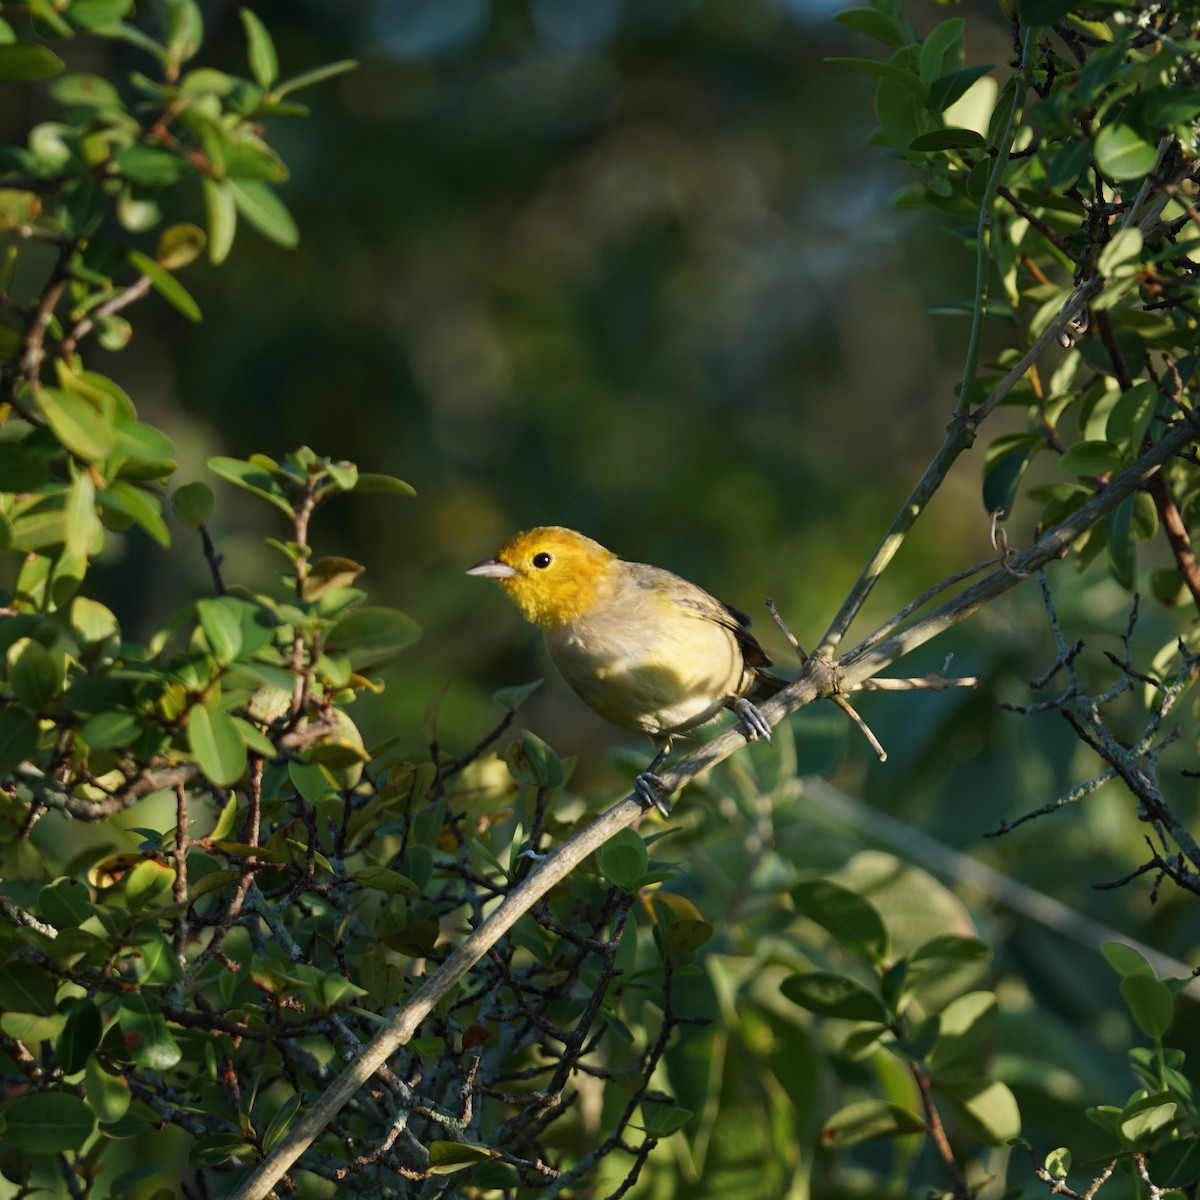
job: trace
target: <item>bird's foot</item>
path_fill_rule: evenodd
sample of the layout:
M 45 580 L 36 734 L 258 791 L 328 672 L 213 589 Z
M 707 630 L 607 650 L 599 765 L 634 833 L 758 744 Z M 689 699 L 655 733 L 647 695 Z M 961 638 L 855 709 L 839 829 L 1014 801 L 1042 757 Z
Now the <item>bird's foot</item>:
M 633 786 L 634 794 L 647 811 L 652 807 L 657 809 L 664 818 L 670 818 L 671 808 L 668 799 L 670 791 L 663 779 L 648 769 L 636 777 Z
M 771 741 L 771 726 L 762 713 L 752 702 L 743 697 L 737 699 L 732 706 L 740 721 L 745 735 L 748 741 L 755 741 L 761 738 L 769 742 Z

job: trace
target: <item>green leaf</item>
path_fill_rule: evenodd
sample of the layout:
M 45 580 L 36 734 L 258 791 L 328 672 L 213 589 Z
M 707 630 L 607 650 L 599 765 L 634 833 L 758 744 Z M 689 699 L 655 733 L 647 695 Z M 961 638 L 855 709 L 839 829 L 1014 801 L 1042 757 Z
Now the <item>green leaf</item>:
M 159 545 L 166 547 L 170 545 L 170 532 L 162 516 L 162 502 L 158 496 L 125 480 L 116 480 L 96 495 L 102 511 L 115 511 L 132 520 L 144 529 Z
M 286 493 L 274 475 L 255 462 L 219 456 L 208 459 L 207 466 L 216 474 L 230 482 L 267 500 L 291 517 L 295 517 L 295 511 Z
M 640 1108 L 641 1114 L 641 1127 L 650 1137 L 658 1139 L 666 1138 L 685 1126 L 694 1115 L 692 1111 L 676 1104 L 646 1099 L 642 1101 Z
M 663 958 L 674 964 L 682 963 L 711 939 L 714 931 L 712 925 L 702 920 L 684 918 L 672 921 L 661 930 Z
M 933 28 L 920 45 L 919 66 L 920 78 L 928 84 L 946 74 L 961 69 L 964 50 L 963 44 L 964 18 L 956 17 L 944 21 Z
M 73 25 L 78 25 L 80 29 L 89 29 L 96 34 L 104 34 L 115 37 L 120 30 L 120 24 L 130 13 L 133 7 L 133 0 L 71 0 L 71 6 L 67 11 L 67 16 Z
M 391 476 L 375 473 L 359 473 L 352 489 L 355 493 L 378 493 L 411 496 L 416 495 L 416 489 L 406 482 Z
M 266 184 L 258 180 L 241 179 L 228 181 L 233 200 L 240 214 L 266 237 L 280 245 L 289 248 L 294 247 L 299 241 L 299 232 L 294 220 L 284 204 Z
M 1153 1095 L 1145 1096 L 1126 1107 L 1121 1115 L 1119 1128 L 1123 1138 L 1131 1141 L 1145 1137 L 1162 1129 L 1173 1122 L 1178 1106 L 1169 1092 L 1161 1092 Z
M 1154 166 L 1157 158 L 1157 151 L 1154 145 L 1146 141 L 1130 126 L 1118 123 L 1108 125 L 1101 129 L 1095 140 L 1094 153 L 1101 171 L 1117 180 L 1132 179 L 1146 175 Z
M 207 484 L 197 481 L 179 487 L 175 492 L 172 499 L 173 510 L 182 522 L 197 531 L 203 530 L 207 525 L 212 513 L 214 502 L 214 494 Z
M 196 260 L 203 251 L 206 241 L 205 233 L 196 225 L 184 222 L 172 225 L 163 231 L 159 238 L 155 253 L 155 260 L 157 264 L 169 271 L 176 271 Z
M 37 402 L 52 431 L 61 444 L 78 459 L 88 463 L 99 463 L 112 452 L 115 442 L 114 432 L 111 425 L 94 405 L 76 394 L 59 388 L 39 387 L 36 392 Z
M 1153 975 L 1139 974 L 1128 974 L 1120 982 L 1120 992 L 1134 1019 L 1144 1034 L 1159 1041 L 1170 1025 L 1174 1014 L 1174 1001 L 1168 986 Z
M 934 113 L 943 113 L 959 100 L 978 79 L 988 74 L 992 68 L 992 64 L 979 64 L 952 71 L 932 81 L 929 86 L 927 104 Z M 986 146 L 986 140 L 981 139 L 982 144 Z
M 619 831 L 598 849 L 597 857 L 600 868 L 605 877 L 616 886 L 628 891 L 635 889 L 646 872 L 649 864 L 648 855 L 644 841 L 635 831 L 626 828 Z
M 242 649 L 241 610 L 244 606 L 244 602 L 232 596 L 196 600 L 197 616 L 210 650 L 217 662 L 223 666 L 232 663 L 239 655 Z
M 1155 970 L 1142 954 L 1134 948 L 1119 942 L 1111 941 L 1100 944 L 1101 952 L 1112 967 L 1123 976 L 1144 975 L 1157 978 Z
M 271 94 L 269 98 L 272 102 L 276 102 L 293 92 L 319 83 L 355 69 L 358 65 L 355 60 L 340 60 L 317 67 L 294 76 L 280 84 Z
M 21 1150 L 40 1155 L 54 1154 L 79 1150 L 92 1134 L 96 1124 L 96 1118 L 84 1101 L 67 1092 L 47 1091 L 19 1096 L 4 1108 L 4 1137 L 7 1142 Z
M 30 1043 L 46 1041 L 56 1038 L 66 1026 L 66 1016 L 58 1012 L 43 1016 L 3 1011 L 0 1015 L 0 1031 L 15 1039 Z
M 276 1111 L 263 1135 L 262 1147 L 268 1154 L 290 1129 L 294 1119 L 299 1110 L 303 1098 L 300 1093 L 294 1093 L 291 1097 L 284 1101 Z M 242 16 L 246 15 L 245 9 Z
M 889 46 L 896 48 L 905 44 L 905 36 L 897 22 L 890 16 L 876 8 L 855 8 L 835 14 L 834 20 L 848 27 L 871 36 Z
M 543 679 L 539 679 L 523 685 L 516 685 L 498 690 L 492 696 L 493 701 L 501 707 L 510 710 L 515 710 L 544 683 Z
M 6 653 L 8 684 L 19 701 L 31 710 L 39 710 L 55 697 L 61 685 L 61 679 L 54 659 L 44 646 L 30 638 L 19 638 L 11 644 Z
M 1132 590 L 1135 582 L 1136 554 L 1132 523 L 1135 500 L 1135 495 L 1129 495 L 1105 517 L 1104 528 L 1109 569 L 1118 583 L 1128 590 Z
M 165 1019 L 156 1005 L 141 992 L 126 994 L 122 999 L 118 1015 L 118 1024 L 131 1060 L 151 1070 L 166 1070 L 176 1065 L 182 1057 L 182 1051 L 167 1027 Z
M 258 85 L 265 90 L 269 89 L 278 77 L 278 63 L 274 44 L 267 29 L 260 19 L 249 9 L 243 8 L 238 11 L 244 25 L 248 46 L 248 59 L 253 77 Z
M 991 1079 L 956 1079 L 953 1084 L 935 1079 L 934 1087 L 952 1100 L 961 1121 L 978 1139 L 996 1146 L 1002 1146 L 1020 1134 L 1021 1122 L 1019 1108 L 1011 1091 L 1002 1081 Z
M 882 918 L 875 906 L 857 893 L 827 879 L 805 881 L 792 889 L 791 897 L 796 910 L 825 929 L 849 952 L 872 962 L 881 962 L 888 951 L 888 937 Z
M 1063 470 L 1075 475 L 1087 477 L 1103 475 L 1120 468 L 1122 460 L 1119 449 L 1106 441 L 1098 440 L 1085 440 L 1070 446 L 1059 460 Z
M 1057 152 L 1051 162 L 1047 172 L 1047 182 L 1053 191 L 1064 191 L 1075 185 L 1089 162 L 1091 147 L 1085 139 L 1078 138 L 1070 141 Z
M 117 710 L 108 710 L 96 714 L 87 720 L 80 731 L 80 736 L 85 745 L 94 750 L 105 749 L 129 745 L 143 732 L 144 726 L 143 720 L 133 713 Z
M 513 742 L 506 748 L 505 757 L 510 774 L 519 783 L 537 787 L 559 787 L 565 782 L 566 772 L 561 760 L 551 747 L 528 730 L 522 730 L 519 740 Z
M 41 967 L 30 963 L 14 963 L 0 967 L 0 1009 L 7 1011 L 40 1015 L 49 1015 L 56 1012 L 55 989 L 51 979 Z
M 1061 1180 L 1065 1180 L 1069 1174 L 1072 1158 L 1070 1150 L 1064 1147 L 1060 1147 L 1050 1152 L 1044 1160 L 1044 1169 L 1055 1178 Z
M 949 1003 L 939 1014 L 939 1035 L 930 1055 L 930 1066 L 935 1073 L 944 1071 L 947 1066 L 959 1063 L 977 1053 L 994 1031 L 998 1012 L 996 996 L 989 991 L 975 991 L 958 997 Z
M 26 42 L 20 43 L 0 44 L 0 82 L 22 83 L 33 82 L 52 77 L 64 69 L 64 61 L 46 47 Z
M 217 266 L 226 259 L 234 241 L 237 223 L 237 206 L 229 181 L 204 177 L 203 190 L 206 210 L 208 230 L 207 234 L 209 261 Z
M 57 102 L 65 106 L 75 106 L 99 109 L 120 110 L 124 107 L 117 89 L 108 81 L 97 75 L 80 73 L 63 76 L 48 89 Z M 77 0 L 70 15 L 74 18 L 74 8 L 79 7 Z
M 976 938 L 950 934 L 935 937 L 921 944 L 910 956 L 910 961 L 914 964 L 924 961 L 943 959 L 962 962 L 972 962 L 985 961 L 991 957 L 991 950 L 985 943 Z
M 61 877 L 39 889 L 37 906 L 39 914 L 59 930 L 76 927 L 91 917 L 94 912 L 88 887 L 78 879 Z
M 32 757 L 36 751 L 39 731 L 38 720 L 33 715 L 14 706 L 0 708 L 0 776 L 7 775 L 21 762 Z
M 232 1159 L 249 1159 L 257 1153 L 256 1147 L 247 1142 L 245 1137 L 232 1133 L 221 1133 L 196 1140 L 190 1148 L 188 1156 L 188 1165 L 197 1168 L 212 1168 L 220 1166 Z
M 301 593 L 304 600 L 312 602 L 351 586 L 360 574 L 366 569 L 363 565 L 343 556 L 323 556 L 312 562 L 304 579 Z
M 114 1122 L 124 1117 L 130 1106 L 131 1094 L 128 1082 L 120 1075 L 109 1074 L 94 1057 L 88 1060 L 85 1069 L 85 1085 L 87 1102 L 101 1122 Z
M 880 1099 L 867 1099 L 852 1103 L 835 1112 L 825 1123 L 820 1134 L 821 1145 L 837 1149 L 851 1146 L 875 1139 L 890 1138 L 924 1132 L 926 1124 L 918 1115 L 896 1104 Z
M 887 1010 L 879 997 L 848 977 L 826 972 L 807 972 L 793 975 L 785 979 L 780 986 L 783 993 L 789 1000 L 818 1015 L 849 1020 L 863 1020 L 886 1024 L 889 1018 Z
M 111 638 L 119 636 L 120 630 L 115 615 L 104 605 L 92 599 L 80 596 L 72 602 L 70 610 L 70 622 L 72 630 L 82 647 L 90 647 L 102 644 Z
M 188 166 L 185 160 L 174 152 L 161 147 L 143 144 L 134 144 L 120 151 L 112 160 L 113 166 L 120 175 L 135 184 L 152 188 L 169 186 L 178 182 L 187 172 Z
M 123 479 L 147 481 L 159 480 L 171 474 L 176 468 L 174 443 L 156 428 L 134 420 L 121 420 L 115 425 L 116 443 L 114 458 L 121 458 L 116 474 Z
M 455 1142 L 435 1140 L 429 1143 L 429 1156 L 427 1172 L 432 1175 L 452 1173 L 500 1157 L 499 1153 L 483 1145 L 466 1142 Z
M 190 320 L 197 322 L 201 320 L 202 314 L 198 304 L 182 284 L 167 270 L 149 257 L 137 251 L 129 251 L 130 262 L 149 279 L 155 290 L 176 309 Z
M 32 224 L 41 215 L 42 205 L 41 198 L 31 191 L 0 188 L 0 229 L 11 229 L 18 226 Z M 12 349 L 16 349 L 20 342 L 13 342 Z M 11 353 L 7 347 L 5 353 Z
M 139 863 L 123 877 L 123 881 L 125 897 L 131 909 L 136 910 L 146 908 L 166 899 L 176 879 L 176 871 L 165 864 L 152 859 L 146 859 Z
M 166 45 L 169 63 L 177 67 L 192 59 L 200 48 L 204 37 L 203 18 L 199 5 L 192 0 L 172 0 L 167 9 Z
M 56 1044 L 56 1051 L 60 1067 L 65 1075 L 72 1075 L 84 1069 L 100 1042 L 102 1031 L 100 1012 L 93 1000 L 84 997 L 72 998 L 64 1003 L 67 1008 L 64 1025 Z
M 1136 226 L 1118 231 L 1101 251 L 1097 261 L 1097 270 L 1104 275 L 1111 275 L 1122 265 L 1140 260 L 1143 247 L 1143 235 Z
M 1033 458 L 1045 444 L 1040 434 L 1012 434 L 997 438 L 988 448 L 983 483 L 983 500 L 986 513 L 999 513 L 1001 520 L 1007 519 L 1011 512 L 1021 478 Z
M 189 747 L 200 769 L 209 780 L 218 786 L 230 786 L 242 776 L 246 767 L 246 746 L 236 725 L 227 713 L 218 708 L 198 705 L 190 709 L 187 726 L 187 738 Z
M 355 872 L 354 879 L 361 886 L 394 895 L 417 896 L 420 890 L 412 880 L 396 871 L 380 866 L 366 866 Z
M 96 490 L 90 472 L 80 472 L 72 482 L 64 511 L 65 525 L 64 545 L 66 554 L 85 563 L 101 530 L 99 518 L 96 511 Z
M 979 149 L 986 145 L 984 138 L 976 130 L 951 127 L 920 135 L 910 143 L 909 150 L 924 152 L 963 148 L 970 149 Z
M 1105 430 L 1107 440 L 1118 445 L 1125 459 L 1132 461 L 1141 453 L 1142 445 L 1157 408 L 1159 396 L 1156 384 L 1147 380 L 1135 384 L 1119 398 L 1109 413 Z
M 394 609 L 374 607 L 362 607 L 354 610 L 337 620 L 326 637 L 327 651 L 346 654 L 353 669 L 360 674 L 380 669 L 395 660 L 403 650 L 414 643 L 420 635 L 420 628 L 412 618 Z

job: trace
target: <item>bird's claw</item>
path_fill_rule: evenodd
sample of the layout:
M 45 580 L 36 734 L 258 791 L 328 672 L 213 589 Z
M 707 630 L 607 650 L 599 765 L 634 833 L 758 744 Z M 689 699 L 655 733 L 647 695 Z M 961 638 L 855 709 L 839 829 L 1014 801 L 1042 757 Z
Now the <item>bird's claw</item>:
M 748 741 L 755 741 L 761 738 L 769 742 L 771 741 L 771 726 L 762 713 L 752 702 L 743 697 L 736 700 L 732 706 L 740 721 Z
M 652 807 L 657 809 L 665 819 L 670 817 L 671 807 L 668 801 L 670 790 L 662 778 L 650 771 L 644 771 L 635 778 L 633 786 L 634 794 L 647 811 Z

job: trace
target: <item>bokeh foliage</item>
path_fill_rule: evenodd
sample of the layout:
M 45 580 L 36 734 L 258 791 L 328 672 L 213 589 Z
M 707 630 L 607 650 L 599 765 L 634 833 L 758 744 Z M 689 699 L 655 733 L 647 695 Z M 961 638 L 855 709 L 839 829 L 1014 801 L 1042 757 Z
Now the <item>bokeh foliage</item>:
M 918 297 L 937 294 L 947 312 L 982 313 L 968 273 L 981 247 L 992 321 L 962 396 L 977 406 L 1088 278 L 1104 286 L 1073 346 L 1005 392 L 981 478 L 943 485 L 956 517 L 912 551 L 892 595 L 958 567 L 996 509 L 1050 522 L 1086 501 L 1188 410 L 1194 373 L 1195 14 L 1030 4 L 1017 17 L 906 15 L 887 3 L 841 17 L 840 66 L 826 65 L 786 4 L 652 6 L 452 3 L 348 6 L 331 21 L 288 5 L 206 23 L 193 3 L 0 6 L 0 67 L 26 125 L 3 152 L 0 215 L 8 265 L 2 315 L 3 773 L 0 1172 L 12 1187 L 81 1195 L 228 1194 L 378 1023 L 537 860 L 603 802 L 603 767 L 562 757 L 513 718 L 586 751 L 596 736 L 554 688 L 488 690 L 536 669 L 509 649 L 521 636 L 496 597 L 443 583 L 517 525 L 548 518 L 584 525 L 625 554 L 664 561 L 662 529 L 689 529 L 672 562 L 741 601 L 786 579 L 785 610 L 831 609 L 952 408 L 951 367 L 940 366 Z M 1195 1015 L 1165 963 L 1122 942 L 1140 940 L 1190 962 L 1198 950 L 1184 843 L 1195 800 L 1174 772 L 1194 761 L 1186 564 L 1162 540 L 1164 499 L 1147 489 L 1092 530 L 1050 589 L 953 640 L 988 683 L 973 697 L 876 697 L 865 707 L 893 757 L 867 769 L 831 709 L 735 759 L 684 795 L 669 831 L 623 835 L 529 916 L 317 1143 L 293 1179 L 303 1194 L 870 1196 L 1078 1186 L 1114 1163 L 1105 1197 L 1196 1183 Z M 907 218 L 905 250 L 864 232 L 880 189 L 869 151 L 848 149 L 871 124 L 813 79 L 878 77 L 875 115 Z M 1168 717 L 1186 734 L 1154 757 L 1175 824 L 1119 787 L 1071 791 Z M 993 864 L 1038 886 L 1032 897 L 957 866 L 951 850 L 1061 796 L 1078 802 L 989 846 Z M 841 768 L 839 781 L 938 834 L 934 844 L 800 778 Z M 1052 705 L 1003 716 L 997 699 L 1029 701 L 1019 680 L 1058 660 Z M 140 339 L 172 347 L 190 415 L 167 400 Z M 1186 530 L 1195 519 L 1194 462 L 1177 458 L 1162 477 Z M 1128 587 L 1152 572 L 1157 599 L 1128 627 Z M 367 49 L 366 61 L 279 75 L 294 50 L 313 63 Z M 1132 204 L 1169 200 L 1160 224 L 1121 230 Z M 402 594 L 432 635 L 409 650 L 417 625 L 377 597 Z M 1167 682 L 1178 679 L 1178 703 L 1152 725 Z M 1086 746 L 1057 714 L 1066 707 L 1093 738 Z M 1087 884 L 1129 877 L 1127 888 L 1088 896 Z M 309 121 L 294 92 L 319 83 Z

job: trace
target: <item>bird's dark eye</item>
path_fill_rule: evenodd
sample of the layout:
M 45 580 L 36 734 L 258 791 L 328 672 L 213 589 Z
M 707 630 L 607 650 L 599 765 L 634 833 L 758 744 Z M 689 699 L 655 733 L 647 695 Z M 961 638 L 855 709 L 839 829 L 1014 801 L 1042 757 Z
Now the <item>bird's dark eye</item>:
M 531 560 L 534 567 L 539 569 L 543 569 L 549 566 L 553 560 L 550 553 L 544 551 L 536 554 Z

